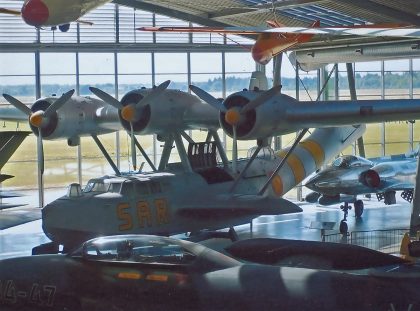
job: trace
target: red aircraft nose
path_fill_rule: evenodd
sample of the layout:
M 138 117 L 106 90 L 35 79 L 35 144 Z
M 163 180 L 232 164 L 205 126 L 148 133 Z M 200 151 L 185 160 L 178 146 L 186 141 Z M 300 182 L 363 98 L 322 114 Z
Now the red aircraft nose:
M 21 10 L 23 20 L 28 24 L 37 27 L 43 25 L 48 19 L 49 15 L 49 11 L 47 6 L 40 0 L 29 0 L 22 8 L 22 12 Z

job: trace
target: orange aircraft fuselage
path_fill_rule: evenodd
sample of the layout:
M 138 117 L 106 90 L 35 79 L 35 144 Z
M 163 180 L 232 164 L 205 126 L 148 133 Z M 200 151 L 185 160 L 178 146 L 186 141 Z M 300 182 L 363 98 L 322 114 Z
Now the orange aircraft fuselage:
M 270 33 L 263 33 L 258 36 L 256 41 L 251 50 L 252 56 L 255 62 L 260 64 L 265 65 L 270 62 L 272 58 L 282 52 L 287 50 L 292 47 L 298 44 L 307 42 L 311 40 L 314 35 L 310 34 L 292 34 Z M 274 21 L 267 21 L 268 25 L 274 28 L 279 28 L 284 26 Z M 310 25 L 310 27 L 319 27 L 321 22 L 317 21 Z

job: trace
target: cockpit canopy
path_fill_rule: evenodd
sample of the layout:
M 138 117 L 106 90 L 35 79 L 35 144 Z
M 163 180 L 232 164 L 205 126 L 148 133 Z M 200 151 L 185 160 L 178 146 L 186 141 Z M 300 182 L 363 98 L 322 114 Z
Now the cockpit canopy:
M 104 261 L 119 261 L 143 263 L 164 264 L 191 264 L 197 256 L 185 248 L 179 240 L 161 237 L 134 235 L 127 235 L 125 236 L 118 236 L 102 237 L 86 242 L 81 249 L 73 255 L 80 255 L 84 258 L 91 260 Z
M 332 167 L 341 168 L 352 168 L 362 166 L 373 166 L 372 162 L 364 158 L 352 155 L 348 155 L 340 157 L 333 161 L 332 166 Z
M 87 193 L 88 192 L 116 192 L 116 193 L 120 192 L 121 182 L 122 181 L 115 180 L 117 181 L 113 181 L 112 179 L 90 179 L 83 190 L 83 192 Z

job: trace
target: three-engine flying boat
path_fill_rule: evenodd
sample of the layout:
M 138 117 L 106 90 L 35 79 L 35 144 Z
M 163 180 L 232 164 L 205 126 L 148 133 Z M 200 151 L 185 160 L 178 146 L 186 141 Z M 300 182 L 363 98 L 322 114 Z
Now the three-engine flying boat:
M 353 124 L 420 118 L 420 100 L 384 100 L 325 102 L 300 102 L 280 92 L 279 86 L 266 90 L 251 89 L 232 94 L 222 102 L 195 86 L 190 89 L 208 105 L 200 101 L 187 107 L 177 102 L 164 100 L 163 90 L 167 83 L 154 89 L 160 90 L 154 96 L 152 90 L 136 90 L 120 102 L 99 89 L 90 89 L 98 96 L 118 109 L 121 123 L 132 134 L 139 134 L 158 131 L 164 145 L 159 165 L 151 172 L 136 172 L 124 174 L 115 169 L 115 176 L 108 176 L 92 179 L 83 191 L 78 183 L 70 185 L 68 194 L 47 205 L 43 210 L 43 230 L 53 243 L 35 248 L 33 253 L 56 252 L 60 243 L 68 250 L 85 240 L 99 235 L 140 233 L 168 235 L 189 232 L 195 232 L 205 229 L 214 230 L 247 223 L 259 215 L 299 212 L 300 208 L 282 196 L 363 134 L 366 126 Z M 302 141 L 300 136 L 291 147 L 275 152 L 267 144 L 268 137 L 314 127 L 313 132 Z M 232 158 L 228 160 L 217 132 L 217 119 L 221 127 L 234 140 Z M 216 124 L 210 127 L 205 141 L 196 142 L 184 130 L 201 128 L 207 113 L 207 124 Z M 251 140 L 257 140 L 257 146 L 250 150 L 248 159 L 238 159 L 236 140 Z M 178 151 L 180 163 L 170 163 L 169 159 L 174 145 Z M 131 134 L 133 145 L 140 145 Z M 147 119 L 147 126 L 139 126 Z

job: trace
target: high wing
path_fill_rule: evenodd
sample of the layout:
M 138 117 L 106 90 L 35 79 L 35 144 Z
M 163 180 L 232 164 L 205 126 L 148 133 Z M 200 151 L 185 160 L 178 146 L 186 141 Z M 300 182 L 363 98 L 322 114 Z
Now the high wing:
M 405 119 L 410 120 L 417 119 L 419 115 L 417 104 L 409 100 L 368 100 L 352 101 L 348 101 L 330 102 L 326 101 L 310 102 L 295 102 L 287 106 L 285 110 L 285 118 L 288 122 L 301 124 L 305 124 L 306 127 L 340 126 L 345 124 L 387 122 L 401 120 Z
M 256 35 L 264 33 L 298 34 L 317 35 L 343 36 L 348 35 L 365 36 L 380 37 L 403 37 L 420 38 L 420 28 L 396 27 L 374 27 L 367 25 L 364 27 L 321 27 L 317 28 L 305 27 L 280 27 L 276 28 L 256 27 L 226 27 L 222 28 L 202 27 L 141 27 L 136 29 L 141 31 L 164 32 L 181 32 L 204 33 L 237 34 L 235 35 Z
M 188 201 L 190 204 L 182 208 L 177 211 L 178 215 L 188 218 L 195 219 L 208 219 L 209 217 L 213 219 L 226 219 L 232 217 L 245 216 L 266 215 L 273 215 L 302 212 L 302 209 L 294 203 L 282 198 L 276 198 L 276 199 L 254 195 L 238 195 L 223 195 L 217 196 L 210 202 L 197 201 L 197 203 Z

